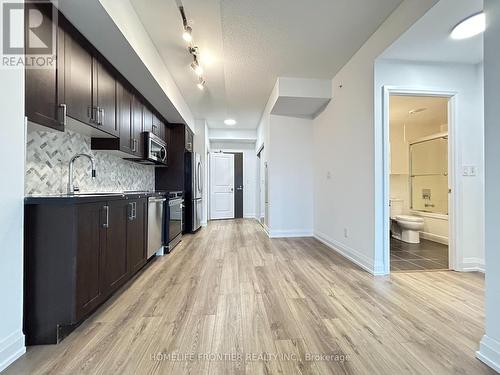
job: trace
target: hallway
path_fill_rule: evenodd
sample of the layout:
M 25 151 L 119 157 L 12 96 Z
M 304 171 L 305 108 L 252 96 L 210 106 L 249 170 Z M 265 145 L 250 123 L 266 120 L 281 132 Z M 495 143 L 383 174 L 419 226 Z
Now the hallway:
M 484 276 L 478 273 L 435 272 L 400 273 L 375 278 L 315 240 L 308 238 L 270 240 L 257 222 L 253 220 L 214 221 L 193 236 L 186 236 L 172 254 L 155 260 L 142 272 L 59 345 L 30 347 L 25 355 L 6 370 L 4 374 L 198 374 L 276 373 L 415 374 L 494 374 L 492 370 L 475 358 L 478 343 L 484 331 Z

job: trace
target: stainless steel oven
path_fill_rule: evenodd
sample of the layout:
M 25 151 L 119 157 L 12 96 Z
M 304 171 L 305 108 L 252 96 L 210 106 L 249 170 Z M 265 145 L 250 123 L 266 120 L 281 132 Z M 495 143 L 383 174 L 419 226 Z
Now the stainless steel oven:
M 134 161 L 142 164 L 157 165 L 167 165 L 167 146 L 164 140 L 163 140 L 154 134 L 150 132 L 143 132 L 144 139 L 144 143 L 145 149 L 144 158 L 140 160 L 134 160 Z
M 182 237 L 183 217 L 183 213 L 184 201 L 182 192 L 171 192 L 168 196 L 168 203 L 167 208 L 165 245 L 166 251 L 169 252 L 179 243 Z

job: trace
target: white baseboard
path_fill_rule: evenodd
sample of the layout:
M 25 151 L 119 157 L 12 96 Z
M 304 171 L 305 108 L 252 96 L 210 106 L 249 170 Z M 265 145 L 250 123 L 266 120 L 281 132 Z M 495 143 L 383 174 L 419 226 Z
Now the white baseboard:
M 20 331 L 16 331 L 10 335 L 0 341 L 0 372 L 6 368 L 25 353 L 26 351 L 24 334 Z
M 486 335 L 484 335 L 480 343 L 480 349 L 476 353 L 476 357 L 484 363 L 493 369 L 500 374 L 500 342 Z
M 313 237 L 313 231 L 311 230 L 303 230 L 299 229 L 289 230 L 277 230 L 269 229 L 268 232 L 270 238 L 286 238 L 307 237 Z
M 208 225 L 206 221 L 202 221 L 201 223 L 200 221 L 200 225 L 203 227 L 206 227 Z
M 420 232 L 420 234 L 421 238 L 446 245 L 450 244 L 449 243 L 448 237 L 438 235 L 426 232 Z
M 254 214 L 256 213 L 245 213 L 244 216 L 244 218 L 250 219 L 254 219 L 256 215 Z
M 464 258 L 462 263 L 459 263 L 457 271 L 464 272 L 485 272 L 485 263 L 484 259 L 478 258 Z
M 385 273 L 382 266 L 375 267 L 372 260 L 364 255 L 353 249 L 330 238 L 326 235 L 319 232 L 315 232 L 314 237 L 321 242 L 347 259 L 351 261 L 366 271 L 376 276 L 382 275 L 386 274 Z

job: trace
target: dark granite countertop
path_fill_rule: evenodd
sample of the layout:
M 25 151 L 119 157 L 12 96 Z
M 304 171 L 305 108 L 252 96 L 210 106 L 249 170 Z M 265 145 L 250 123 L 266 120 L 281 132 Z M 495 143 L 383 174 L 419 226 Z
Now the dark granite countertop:
M 161 191 L 130 191 L 126 192 L 113 192 L 91 193 L 82 192 L 72 195 L 65 194 L 47 195 L 41 195 L 25 196 L 25 205 L 37 205 L 54 204 L 58 205 L 65 204 L 71 204 L 86 203 L 108 201 L 112 200 L 135 199 L 146 198 L 154 196 L 165 196 L 169 192 Z

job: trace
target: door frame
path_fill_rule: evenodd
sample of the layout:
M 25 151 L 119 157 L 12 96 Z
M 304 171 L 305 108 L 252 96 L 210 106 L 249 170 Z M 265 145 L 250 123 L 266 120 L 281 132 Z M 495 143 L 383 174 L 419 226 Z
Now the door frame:
M 242 210 L 242 217 L 240 218 L 245 218 L 245 199 L 244 201 L 245 195 L 245 175 L 244 170 L 245 170 L 244 166 L 245 162 L 245 156 L 243 151 L 239 151 L 235 150 L 227 151 L 222 150 L 222 153 L 233 154 L 235 158 L 235 162 L 234 167 L 235 167 L 234 176 L 234 219 L 237 219 L 236 214 L 236 209 L 237 205 L 236 203 L 237 193 L 236 180 L 236 157 L 237 155 L 241 155 L 242 166 L 241 165 L 242 171 L 241 169 L 242 179 L 242 185 L 243 187 L 241 200 Z
M 449 269 L 454 270 L 458 270 L 459 259 L 462 259 L 462 250 L 457 239 L 459 233 L 458 222 L 460 216 L 458 200 L 455 198 L 460 196 L 460 185 L 457 178 L 459 165 L 458 161 L 459 151 L 459 143 L 458 145 L 459 133 L 456 124 L 456 100 L 457 92 L 444 89 L 427 89 L 399 86 L 391 86 L 385 85 L 383 88 L 382 112 L 383 120 L 383 133 L 382 137 L 383 141 L 382 151 L 383 155 L 382 172 L 382 201 L 376 209 L 376 215 L 382 216 L 381 221 L 383 224 L 383 258 L 381 262 L 384 274 L 390 274 L 390 208 L 389 204 L 390 198 L 390 97 L 395 95 L 400 96 L 412 96 L 445 97 L 449 98 L 448 107 L 448 175 L 449 187 L 451 191 L 449 194 L 448 225 Z

